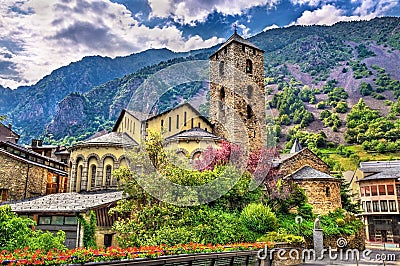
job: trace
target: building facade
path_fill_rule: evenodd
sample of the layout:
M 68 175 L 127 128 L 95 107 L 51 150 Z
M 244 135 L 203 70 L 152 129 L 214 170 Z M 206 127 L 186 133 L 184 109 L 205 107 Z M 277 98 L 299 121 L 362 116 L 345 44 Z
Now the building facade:
M 370 241 L 400 243 L 400 212 L 399 208 L 400 204 L 400 161 L 375 161 L 371 162 L 362 162 L 354 175 L 359 188 L 358 198 L 361 204 L 363 212 L 362 213 L 365 225 L 367 238 Z
M 6 126 L 1 123 L 0 124 L 0 141 L 6 142 L 10 142 L 16 144 L 18 141 L 20 137 L 19 135 L 12 130 L 12 125 L 10 124 L 7 125 L 9 126 Z
M 0 142 L 0 186 L 1 202 L 18 200 L 55 193 L 62 193 L 67 191 L 68 178 L 67 173 L 67 165 L 51 158 L 43 156 L 11 142 Z

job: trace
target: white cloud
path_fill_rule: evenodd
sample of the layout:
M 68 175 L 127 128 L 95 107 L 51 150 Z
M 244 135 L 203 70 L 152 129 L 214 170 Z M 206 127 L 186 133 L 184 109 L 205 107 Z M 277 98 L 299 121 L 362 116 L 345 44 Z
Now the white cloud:
M 278 25 L 274 24 L 269 26 L 268 26 L 263 29 L 263 32 L 273 29 L 280 28 Z
M 216 12 L 226 15 L 239 15 L 243 13 L 243 11 L 247 10 L 253 7 L 262 6 L 266 6 L 270 7 L 274 6 L 280 2 L 280 0 L 255 0 L 251 1 L 245 0 L 237 0 L 233 1 L 229 0 L 209 0 L 205 1 L 193 0 L 147 0 L 152 10 L 150 16 L 153 17 L 159 17 L 163 18 L 170 17 L 174 19 L 174 21 L 184 24 L 194 25 L 197 22 L 204 22 L 209 14 Z
M 384 15 L 394 7 L 398 5 L 400 1 L 396 0 L 352 0 L 353 3 L 361 3 L 361 7 L 360 5 L 354 12 L 355 15 L 364 16 L 375 16 L 375 17 Z
M 326 1 L 316 0 L 290 0 L 290 2 L 294 5 L 303 5 L 314 6 L 318 6 L 321 2 L 325 2 Z
M 215 37 L 205 40 L 198 36 L 193 36 L 188 39 L 183 37 L 182 33 L 179 29 L 172 25 L 150 28 L 141 24 L 125 6 L 105 0 L 54 0 L 50 1 L 36 0 L 22 0 L 18 2 L 7 0 L 2 0 L 6 2 L 0 5 L 0 84 L 14 88 L 19 85 L 31 85 L 55 69 L 81 59 L 85 55 L 98 55 L 114 57 L 126 55 L 144 50 L 151 46 L 155 48 L 165 47 L 177 51 L 185 51 L 191 49 L 208 47 L 216 44 L 224 40 Z
M 360 3 L 361 5 L 354 10 L 353 15 L 347 16 L 345 10 L 338 8 L 330 4 L 322 6 L 322 7 L 313 11 L 304 11 L 301 17 L 298 18 L 296 22 L 290 25 L 332 25 L 337 22 L 342 21 L 346 21 L 369 20 L 381 16 L 383 16 L 394 7 L 399 4 L 399 0 L 351 0 L 352 4 Z M 296 1 L 308 1 L 306 0 L 293 0 Z
M 324 5 L 319 9 L 312 11 L 304 11 L 301 17 L 298 18 L 296 22 L 291 24 L 302 25 L 332 25 L 340 21 L 348 21 L 365 20 L 374 18 L 375 16 L 371 15 L 361 16 L 345 16 L 345 10 L 339 9 L 332 5 Z

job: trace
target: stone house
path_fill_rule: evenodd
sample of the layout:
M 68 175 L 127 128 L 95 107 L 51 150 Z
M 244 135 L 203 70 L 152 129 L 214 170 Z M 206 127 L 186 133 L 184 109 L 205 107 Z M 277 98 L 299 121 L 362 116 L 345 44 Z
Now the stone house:
M 9 126 L 6 126 L 1 123 L 0 124 L 0 141 L 6 142 L 10 142 L 16 144 L 18 141 L 20 137 L 19 135 L 12 130 L 12 125 L 10 124 L 7 125 Z
M 308 203 L 313 206 L 313 212 L 317 214 L 326 214 L 335 210 L 342 207 L 341 202 L 341 180 L 318 170 L 308 165 L 305 165 L 291 174 L 286 177 L 292 177 L 294 181 L 303 188 L 308 199 Z
M 90 211 L 94 211 L 96 218 L 96 223 L 95 240 L 98 248 L 117 245 L 114 233 L 111 229 L 114 222 L 117 218 L 117 214 L 109 215 L 108 211 L 115 206 L 117 201 L 122 199 L 122 191 L 115 191 L 109 190 L 107 191 L 102 191 L 82 193 L 58 193 L 16 202 L 9 204 L 12 210 L 22 216 L 28 217 L 36 221 L 37 225 L 34 228 L 55 233 L 60 230 L 64 231 L 66 235 L 65 245 L 69 248 L 83 247 L 83 237 L 84 233 L 83 226 L 78 220 L 78 215 L 81 215 L 85 220 L 89 221 L 90 217 Z
M 67 188 L 67 165 L 56 160 L 41 155 L 14 143 L 0 141 L 0 187 L 1 201 L 12 201 L 49 194 L 66 192 Z

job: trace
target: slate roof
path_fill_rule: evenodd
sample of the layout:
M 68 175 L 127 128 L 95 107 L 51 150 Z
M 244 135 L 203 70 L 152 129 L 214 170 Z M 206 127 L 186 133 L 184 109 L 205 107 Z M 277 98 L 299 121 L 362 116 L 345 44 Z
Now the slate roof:
M 165 139 L 168 141 L 172 140 L 187 139 L 202 139 L 217 140 L 221 140 L 223 139 L 219 137 L 210 132 L 204 130 L 200 128 L 197 127 L 192 129 L 183 131 L 180 132 Z
M 396 169 L 392 169 L 394 168 L 390 169 L 392 170 L 380 172 L 370 175 L 359 180 L 356 181 L 359 182 L 366 181 L 370 180 L 387 179 L 395 179 L 400 178 L 400 168 Z
M 362 162 L 361 161 L 359 170 L 363 172 L 373 172 L 394 171 L 400 171 L 400 160 L 395 160 L 393 161 L 374 161 L 366 162 Z
M 135 146 L 139 144 L 127 134 L 126 133 L 116 132 L 112 132 L 95 138 L 93 138 L 80 142 L 75 146 L 94 145 L 110 145 L 129 146 Z
M 11 207 L 12 211 L 16 212 L 25 213 L 32 212 L 37 213 L 41 212 L 45 213 L 64 212 L 84 212 L 87 210 L 109 204 L 122 199 L 123 195 L 123 191 L 101 191 L 103 192 L 91 193 L 78 193 L 74 192 L 68 193 L 60 193 L 52 194 L 41 197 L 29 199 L 13 203 L 8 203 Z
M 292 174 L 290 175 L 292 176 L 294 180 L 317 179 L 329 179 L 336 180 L 340 181 L 340 180 L 332 176 L 320 171 L 313 168 L 307 165 L 303 167 L 296 171 Z
M 220 51 L 230 44 L 230 43 L 235 42 L 240 43 L 238 44 L 243 44 L 252 48 L 254 48 L 260 51 L 264 52 L 264 51 L 249 41 L 240 36 L 236 31 L 235 32 L 220 48 L 212 55 L 210 57 L 214 55 L 216 53 Z

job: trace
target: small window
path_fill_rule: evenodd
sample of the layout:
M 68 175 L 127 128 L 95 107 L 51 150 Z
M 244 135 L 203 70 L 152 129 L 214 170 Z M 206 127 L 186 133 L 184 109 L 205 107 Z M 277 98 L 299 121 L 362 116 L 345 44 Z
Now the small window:
M 326 197 L 330 197 L 331 195 L 330 187 L 326 187 L 325 191 L 326 195 Z
M 187 126 L 186 119 L 187 121 L 187 112 L 184 112 L 184 126 Z
M 208 131 L 207 127 L 206 129 L 205 127 L 205 131 Z
M 1 202 L 3 202 L 7 201 L 8 197 L 8 190 L 6 189 L 0 189 Z
M 365 187 L 360 187 L 360 195 L 363 197 L 365 197 Z
M 107 165 L 106 168 L 106 187 L 110 186 L 111 182 L 112 167 L 109 165 Z
M 191 118 L 191 128 L 194 128 L 194 118 Z
M 381 200 L 383 201 L 380 201 L 381 212 L 387 212 L 388 210 L 388 205 L 386 200 Z
M 216 53 L 215 58 L 217 61 L 219 58 L 218 53 Z
M 177 115 L 176 120 L 176 128 L 179 129 L 179 115 Z
M 390 195 L 394 195 L 394 186 L 392 185 L 387 185 L 387 194 Z
M 218 96 L 220 96 L 220 100 L 221 102 L 225 102 L 225 97 L 226 95 L 224 87 L 222 87 L 220 91 L 220 95 Z
M 365 188 L 365 196 L 369 197 L 370 195 L 371 197 L 370 188 L 369 186 L 368 186 L 366 187 Z
M 67 216 L 66 215 L 64 224 L 67 225 L 77 225 L 78 223 L 77 217 L 73 216 Z
M 96 169 L 97 171 L 96 165 L 92 165 L 91 168 L 91 188 L 94 188 L 95 187 L 96 179 Z
M 367 212 L 371 212 L 371 203 L 372 202 L 368 201 L 366 203 L 366 210 Z
M 39 225 L 50 225 L 51 223 L 51 217 L 49 216 L 40 216 L 38 222 Z
M 379 202 L 377 201 L 373 201 L 372 204 L 373 208 L 373 212 L 379 212 Z
M 242 51 L 245 52 L 245 47 L 246 47 L 243 43 L 242 45 Z
M 161 129 L 163 129 L 164 125 L 164 120 L 161 120 Z
M 247 59 L 246 62 L 246 67 L 245 71 L 246 70 L 245 72 L 249 74 L 252 74 L 252 66 L 253 68 L 252 61 L 249 59 Z
M 373 196 L 377 196 L 378 195 L 377 186 L 371 186 L 371 195 Z
M 227 54 L 227 47 L 225 47 L 224 50 L 224 54 Z
M 53 225 L 63 225 L 64 223 L 64 216 L 52 216 L 51 223 Z
M 253 48 L 253 55 L 256 55 L 256 50 L 257 49 Z
M 201 123 L 199 121 L 198 126 L 198 128 L 201 128 Z
M 172 118 L 170 117 L 168 118 L 169 122 L 168 120 L 169 123 L 168 128 L 169 128 L 169 132 L 171 132 L 172 122 Z
M 250 105 L 247 105 L 247 119 L 251 119 L 252 117 L 252 109 Z
M 395 200 L 389 200 L 389 211 L 391 212 L 395 212 L 397 211 L 396 204 Z
M 379 195 L 386 195 L 386 186 L 384 185 L 379 185 Z

